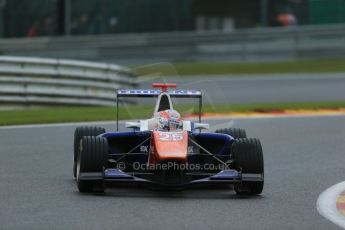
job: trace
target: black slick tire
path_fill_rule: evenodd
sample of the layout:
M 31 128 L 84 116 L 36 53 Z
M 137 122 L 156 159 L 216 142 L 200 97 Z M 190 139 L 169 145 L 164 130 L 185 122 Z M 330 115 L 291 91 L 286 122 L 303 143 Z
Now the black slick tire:
M 105 187 L 104 186 L 103 176 L 103 172 L 107 159 L 108 150 L 108 146 L 107 139 L 102 137 L 89 136 L 85 136 L 81 138 L 80 150 L 77 159 L 77 184 L 79 191 L 83 193 L 96 192 L 104 192 Z M 98 176 L 94 181 L 92 176 L 88 178 L 83 178 L 82 174 L 87 175 L 96 175 Z
M 244 129 L 238 128 L 226 128 L 222 129 L 219 129 L 214 132 L 218 133 L 227 134 L 233 137 L 234 139 L 245 138 L 247 137 L 246 132 Z
M 242 174 L 252 174 L 261 175 L 262 179 L 261 181 L 242 181 L 242 183 L 235 185 L 234 189 L 237 194 L 242 195 L 256 195 L 262 193 L 263 189 L 264 181 L 263 182 L 264 174 L 264 166 L 263 153 L 261 144 L 259 140 L 255 138 L 242 138 L 234 140 L 232 147 L 232 153 L 234 158 L 235 166 L 238 170 L 242 172 Z
M 76 167 L 78 152 L 81 138 L 84 136 L 97 136 L 101 134 L 106 132 L 105 128 L 97 127 L 81 126 L 83 127 L 78 127 L 75 129 L 74 136 L 74 151 L 73 170 L 73 175 L 75 179 L 76 177 Z

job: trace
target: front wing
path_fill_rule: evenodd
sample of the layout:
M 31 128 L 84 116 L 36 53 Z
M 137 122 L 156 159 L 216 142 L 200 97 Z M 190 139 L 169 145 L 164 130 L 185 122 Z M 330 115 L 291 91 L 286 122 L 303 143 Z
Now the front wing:
M 108 182 L 113 184 L 120 183 L 149 184 L 154 185 L 174 187 L 187 187 L 192 185 L 203 184 L 234 184 L 244 182 L 259 182 L 264 180 L 263 175 L 261 174 L 246 174 L 239 172 L 235 170 L 224 170 L 214 174 L 204 177 L 201 179 L 192 180 L 185 183 L 172 184 L 168 183 L 163 183 L 152 180 L 141 178 L 142 173 L 126 173 L 119 169 L 113 168 L 109 168 L 100 173 L 82 173 L 79 178 L 81 180 L 86 180 L 101 181 Z

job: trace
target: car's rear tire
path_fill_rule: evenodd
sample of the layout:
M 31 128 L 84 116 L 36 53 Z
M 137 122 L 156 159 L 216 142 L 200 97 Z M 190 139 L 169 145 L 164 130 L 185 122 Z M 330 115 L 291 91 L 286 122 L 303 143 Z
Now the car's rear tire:
M 81 140 L 80 148 L 79 153 L 77 159 L 77 184 L 79 191 L 84 193 L 89 192 L 104 192 L 105 187 L 104 186 L 103 176 L 103 172 L 107 159 L 108 150 L 108 146 L 107 139 L 102 137 L 88 136 L 84 136 Z M 92 173 L 97 174 L 98 178 L 94 180 L 88 178 L 88 180 L 83 180 L 80 176 L 84 173 Z
M 241 138 L 245 138 L 247 137 L 246 132 L 244 129 L 238 128 L 225 128 L 223 129 L 219 129 L 214 132 L 218 133 L 227 134 L 231 136 L 235 139 Z
M 261 174 L 262 180 L 258 181 L 243 181 L 239 184 L 235 185 L 235 192 L 240 195 L 256 195 L 262 193 L 264 182 L 263 180 L 264 176 L 264 168 L 263 153 L 261 144 L 259 140 L 254 138 L 243 138 L 235 140 L 232 146 L 232 152 L 234 159 L 235 163 L 235 167 L 243 173 L 241 174 L 254 174 L 258 175 Z
M 73 170 L 73 175 L 75 179 L 76 177 L 76 167 L 78 152 L 81 138 L 84 136 L 97 136 L 101 134 L 106 132 L 107 131 L 103 128 L 99 127 L 95 127 L 81 126 L 83 127 L 78 127 L 75 129 L 74 138 L 74 151 Z

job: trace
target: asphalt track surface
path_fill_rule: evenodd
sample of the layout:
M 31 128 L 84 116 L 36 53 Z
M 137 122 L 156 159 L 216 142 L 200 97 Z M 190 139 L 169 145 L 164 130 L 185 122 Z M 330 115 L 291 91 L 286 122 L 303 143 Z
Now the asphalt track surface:
M 319 194 L 327 188 L 345 179 L 345 141 L 345 116 L 334 116 L 330 117 L 314 117 L 255 119 L 237 119 L 233 121 L 214 120 L 210 123 L 216 127 L 232 126 L 245 128 L 249 136 L 261 138 L 265 159 L 265 187 L 262 195 L 253 197 L 237 197 L 231 188 L 200 188 L 177 192 L 165 191 L 156 191 L 144 188 L 130 187 L 115 188 L 107 190 L 105 195 L 84 195 L 79 193 L 72 177 L 72 147 L 74 126 L 68 126 L 7 129 L 0 128 L 0 229 L 180 229 L 333 229 L 338 229 L 338 227 L 318 214 L 316 204 Z M 107 130 L 114 130 L 114 125 L 106 125 Z
M 345 99 L 345 73 L 324 73 L 322 74 L 279 74 L 279 76 L 273 74 L 259 75 L 243 75 L 221 76 L 206 76 L 190 77 L 186 76 L 178 77 L 155 77 L 139 78 L 141 88 L 151 88 L 152 82 L 172 82 L 178 84 L 178 88 L 185 89 L 202 89 L 207 95 L 204 100 L 208 103 L 259 103 L 282 102 L 336 101 Z

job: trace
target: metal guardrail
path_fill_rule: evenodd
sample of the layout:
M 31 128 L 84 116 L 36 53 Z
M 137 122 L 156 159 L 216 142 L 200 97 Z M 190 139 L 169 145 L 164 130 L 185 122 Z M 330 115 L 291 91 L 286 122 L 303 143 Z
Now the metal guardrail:
M 4 56 L 0 56 L 0 104 L 15 105 L 83 105 L 106 106 L 114 106 L 116 101 L 116 89 L 126 87 L 132 87 L 136 85 L 135 80 L 135 75 L 130 69 L 116 65 L 90 62 L 37 58 L 31 58 Z
M 190 61 L 229 60 L 236 61 L 293 60 L 319 58 L 330 58 L 345 57 L 345 25 L 310 26 L 301 26 L 290 28 L 261 28 L 238 30 L 231 32 L 180 32 L 141 34 L 125 34 L 94 36 L 45 37 L 28 39 L 0 39 L 0 53 L 6 55 L 39 56 L 57 58 L 66 58 L 104 61 L 118 63 L 140 64 L 167 61 Z

